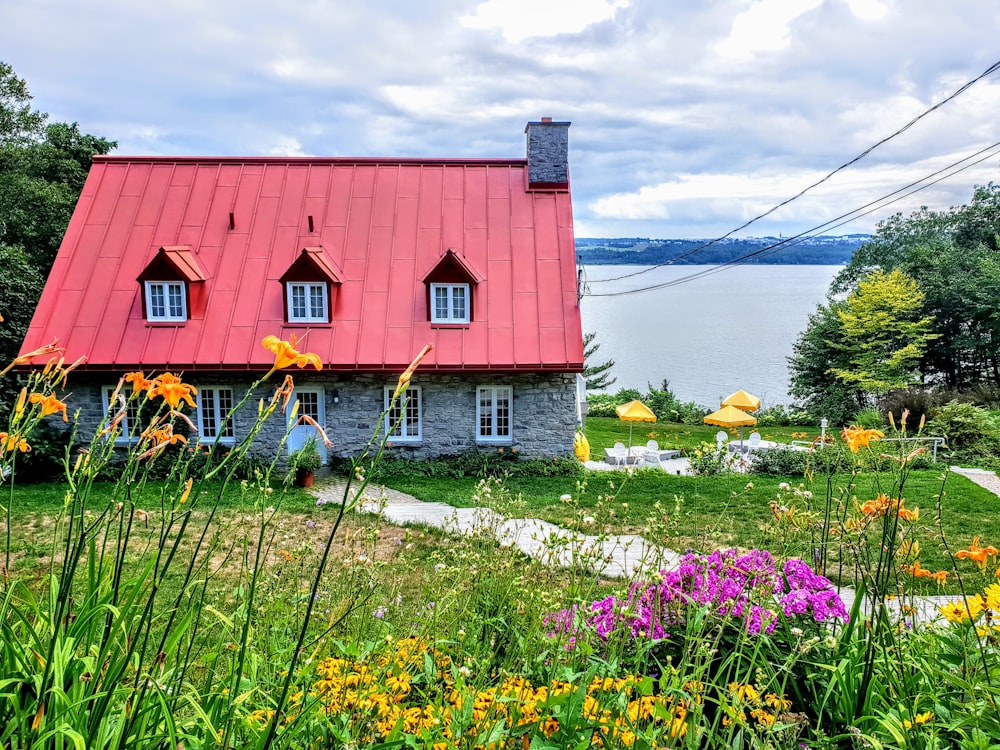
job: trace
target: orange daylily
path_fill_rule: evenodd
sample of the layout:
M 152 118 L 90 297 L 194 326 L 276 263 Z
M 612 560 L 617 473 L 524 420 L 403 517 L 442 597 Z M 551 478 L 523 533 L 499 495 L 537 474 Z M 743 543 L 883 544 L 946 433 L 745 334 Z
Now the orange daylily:
M 894 510 L 902 521 L 913 521 L 919 519 L 919 508 L 911 510 L 905 508 L 905 499 L 901 499 L 895 500 L 884 494 L 879 494 L 875 500 L 870 500 L 861 505 L 860 509 L 863 515 L 871 517 L 884 515 Z
M 191 395 L 197 395 L 197 388 L 182 382 L 181 378 L 170 373 L 166 372 L 155 378 L 149 386 L 149 397 L 162 396 L 172 409 L 178 409 L 181 399 L 193 408 L 197 407 Z
M 271 334 L 263 339 L 262 345 L 275 354 L 275 363 L 265 377 L 265 379 L 277 370 L 296 365 L 301 368 L 311 365 L 317 370 L 322 370 L 322 363 L 318 355 L 311 353 L 300 353 L 297 349 L 298 339 L 294 332 L 287 342 Z
M 956 557 L 960 559 L 969 559 L 976 563 L 984 571 L 989 557 L 998 555 L 998 549 L 992 546 L 982 547 L 979 546 L 979 536 L 974 536 L 973 541 L 968 549 L 961 550 L 956 553 Z
M 30 395 L 29 400 L 32 404 L 41 404 L 41 416 L 43 417 L 61 412 L 64 422 L 68 422 L 67 407 L 65 403 L 60 400 L 53 394 L 45 395 L 38 393 L 34 393 Z
M 913 565 L 903 565 L 901 569 L 912 574 L 914 578 L 931 577 L 934 575 L 928 570 L 922 568 L 919 560 L 916 560 Z
M 872 440 L 878 440 L 884 437 L 884 432 L 874 429 L 869 429 L 854 426 L 845 428 L 841 433 L 844 439 L 851 451 L 856 453 L 862 447 L 867 447 Z
M 943 586 L 945 584 L 950 573 L 950 571 L 945 570 L 941 570 L 930 575 L 931 578 L 936 582 L 939 587 Z
M 37 349 L 15 358 L 4 370 L 0 371 L 0 375 L 4 375 L 16 366 L 29 363 L 34 357 L 63 352 L 64 349 L 56 346 L 57 339 L 54 339 L 52 343 L 43 346 Z
M 145 378 L 144 372 L 140 371 L 125 374 L 124 380 L 127 382 L 132 384 L 133 392 L 136 392 L 144 390 L 149 390 L 154 386 L 154 382 Z
M 398 398 L 408 387 L 413 374 L 419 364 L 422 360 L 433 348 L 432 344 L 428 342 L 399 377 L 397 387 L 393 395 L 393 399 Z
M 25 439 L 16 434 L 9 434 L 6 432 L 0 432 L 0 447 L 6 452 L 13 452 L 18 449 L 21 452 L 30 452 L 31 448 Z

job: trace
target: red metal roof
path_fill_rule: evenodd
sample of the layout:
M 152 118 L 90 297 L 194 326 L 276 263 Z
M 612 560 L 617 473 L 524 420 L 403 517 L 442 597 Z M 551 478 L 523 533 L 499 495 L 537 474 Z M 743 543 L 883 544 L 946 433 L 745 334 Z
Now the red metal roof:
M 584 366 L 570 191 L 528 191 L 526 160 L 96 157 L 22 347 L 25 353 L 57 338 L 68 362 L 86 354 L 88 369 L 124 371 L 134 369 L 268 369 L 274 358 L 260 343 L 266 335 L 308 334 L 299 348 L 318 354 L 327 369 L 398 372 L 429 341 L 435 348 L 421 367 L 449 371 L 580 371 Z M 330 325 L 285 324 L 281 278 L 304 252 L 342 283 L 331 286 L 333 316 Z M 450 248 L 479 283 L 474 286 L 474 320 L 465 327 L 430 324 L 423 275 L 440 263 Z M 144 319 L 139 277 L 160 256 L 201 290 L 184 324 L 151 323 Z

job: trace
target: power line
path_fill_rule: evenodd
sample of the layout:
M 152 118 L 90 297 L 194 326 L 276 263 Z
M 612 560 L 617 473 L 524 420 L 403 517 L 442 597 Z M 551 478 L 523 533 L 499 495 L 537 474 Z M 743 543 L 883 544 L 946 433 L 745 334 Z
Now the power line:
M 912 119 L 900 128 L 869 147 L 853 158 L 829 172 L 822 178 L 764 212 L 754 217 L 723 235 L 707 242 L 664 262 L 635 272 L 604 280 L 603 282 L 617 281 L 637 276 L 657 268 L 675 263 L 707 248 L 727 238 L 766 217 L 831 179 L 834 175 L 860 161 L 876 149 L 905 132 L 922 119 L 957 97 L 976 83 L 1000 69 L 1000 61 L 997 61 L 979 75 L 963 84 L 951 94 Z
M 592 297 L 605 297 L 624 296 L 662 289 L 693 281 L 744 263 L 753 258 L 766 256 L 795 245 L 824 231 L 836 228 L 888 206 L 979 164 L 1000 152 L 1000 140 L 987 147 L 907 185 L 837 217 L 798 234 L 713 267 L 666 282 L 645 287 L 615 292 L 591 293 Z M 593 280 L 595 283 L 617 279 Z M 660 267 L 668 264 L 661 264 L 652 268 Z

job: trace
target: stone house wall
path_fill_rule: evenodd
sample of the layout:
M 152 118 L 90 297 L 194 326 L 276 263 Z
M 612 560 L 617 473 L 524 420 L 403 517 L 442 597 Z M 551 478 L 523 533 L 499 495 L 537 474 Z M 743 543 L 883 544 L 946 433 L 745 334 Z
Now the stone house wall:
M 421 388 L 422 438 L 418 443 L 394 442 L 387 452 L 393 457 L 421 459 L 452 455 L 476 448 L 494 451 L 499 447 L 514 449 L 524 458 L 572 457 L 574 436 L 577 426 L 576 377 L 573 373 L 487 375 L 417 373 L 411 384 Z M 325 410 L 324 428 L 333 444 L 329 455 L 344 457 L 359 455 L 369 441 L 384 407 L 384 388 L 396 386 L 397 375 L 318 373 L 292 372 L 297 387 L 322 387 Z M 512 436 L 509 441 L 481 443 L 476 440 L 476 390 L 479 385 L 512 386 Z M 79 412 L 80 438 L 88 441 L 105 415 L 103 388 L 117 383 L 110 375 L 99 380 L 84 373 L 74 373 L 68 405 L 70 413 Z M 184 379 L 196 387 L 231 386 L 236 403 L 253 381 L 248 375 L 232 373 L 190 373 Z M 246 435 L 255 420 L 259 399 L 269 400 L 281 380 L 277 374 L 263 386 L 259 387 L 233 421 L 237 440 Z M 285 431 L 285 418 L 278 412 L 267 422 L 253 443 L 252 452 L 266 458 L 272 456 Z M 197 424 L 196 416 L 186 405 L 183 411 Z

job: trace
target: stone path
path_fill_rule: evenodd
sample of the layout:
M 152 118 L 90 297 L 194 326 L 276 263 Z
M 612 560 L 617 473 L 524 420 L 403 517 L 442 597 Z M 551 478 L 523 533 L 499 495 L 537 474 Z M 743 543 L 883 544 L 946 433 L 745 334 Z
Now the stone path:
M 403 526 L 411 524 L 431 526 L 456 535 L 482 535 L 497 539 L 502 545 L 515 547 L 523 553 L 548 565 L 567 567 L 582 567 L 609 578 L 636 579 L 678 565 L 681 555 L 672 550 L 654 545 L 637 535 L 587 535 L 538 519 L 508 519 L 487 508 L 459 508 L 443 503 L 421 501 L 411 495 L 378 485 L 369 485 L 359 507 L 362 512 L 380 513 L 388 522 Z M 923 623 L 943 619 L 937 608 L 957 597 L 953 596 L 923 596 L 906 602 L 894 601 L 890 605 L 897 611 L 912 607 L 914 619 Z M 312 490 L 320 502 L 339 503 L 343 494 L 344 480 L 328 477 L 316 483 Z M 849 611 L 855 599 L 855 591 L 842 587 L 839 592 Z M 989 471 L 999 490 L 1000 483 L 995 474 Z
M 975 483 L 981 486 L 995 494 L 1000 496 L 1000 479 L 994 471 L 979 469 L 972 469 L 953 466 L 950 469 L 952 473 L 958 474 L 966 477 Z

